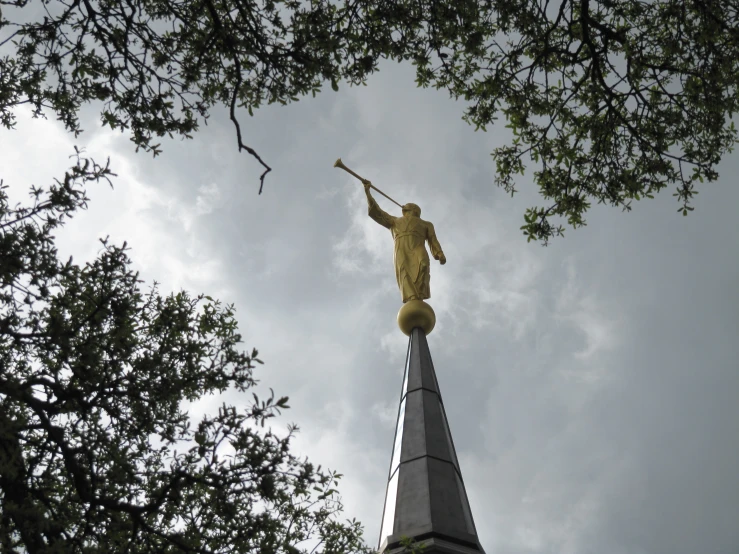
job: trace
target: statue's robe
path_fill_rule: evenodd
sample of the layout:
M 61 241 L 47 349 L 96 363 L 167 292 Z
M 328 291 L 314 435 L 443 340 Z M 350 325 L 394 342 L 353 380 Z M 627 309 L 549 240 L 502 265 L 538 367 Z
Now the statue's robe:
M 390 230 L 394 239 L 394 262 L 397 282 L 402 296 L 403 303 L 413 299 L 423 300 L 430 298 L 430 260 L 424 244 L 427 240 L 433 256 L 437 260 L 442 254 L 442 250 L 435 234 L 433 225 L 417 216 L 408 214 L 400 217 L 392 216 L 381 209 L 374 198 L 370 198 L 368 212 L 370 217 L 377 222 Z

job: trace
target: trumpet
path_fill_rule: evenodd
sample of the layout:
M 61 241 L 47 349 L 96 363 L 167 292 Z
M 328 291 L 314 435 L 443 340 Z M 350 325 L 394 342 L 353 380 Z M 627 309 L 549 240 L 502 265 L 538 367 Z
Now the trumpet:
M 349 168 L 345 166 L 341 159 L 342 158 L 338 158 L 334 164 L 334 167 L 338 167 L 343 169 L 364 183 L 366 182 L 369 186 L 378 192 L 397 205 L 402 209 L 403 206 L 363 178 Z

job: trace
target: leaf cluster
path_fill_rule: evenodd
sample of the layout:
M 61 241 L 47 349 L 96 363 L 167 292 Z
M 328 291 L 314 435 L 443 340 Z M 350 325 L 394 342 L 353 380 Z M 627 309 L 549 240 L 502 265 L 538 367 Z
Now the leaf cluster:
M 468 102 L 463 119 L 483 131 L 503 115 L 515 139 L 491 153 L 496 165 L 495 182 L 512 195 L 527 158 L 537 166 L 532 177 L 550 206 L 527 209 L 523 234 L 544 244 L 565 230 L 550 221 L 561 216 L 574 228 L 585 225 L 584 215 L 594 200 L 631 210 L 631 203 L 674 184 L 682 214 L 690 212 L 696 184 L 717 179 L 716 165 L 738 140 L 732 117 L 736 111 L 739 76 L 739 10 L 732 0 L 609 0 L 595 3 L 590 0 L 461 0 L 446 3 L 429 0 L 348 0 L 340 4 L 328 1 L 264 0 L 255 3 L 236 0 L 65 0 L 53 4 L 44 2 L 45 15 L 22 23 L 0 14 L 0 45 L 13 43 L 13 54 L 0 58 L 0 120 L 7 128 L 13 125 L 13 107 L 29 102 L 39 115 L 48 107 L 74 134 L 81 131 L 76 115 L 83 102 L 103 101 L 102 121 L 113 128 L 130 129 L 133 143 L 157 154 L 159 147 L 152 139 L 166 134 L 190 137 L 216 104 L 228 106 L 239 146 L 265 166 L 260 182 L 271 169 L 252 148 L 244 144 L 236 110 L 245 107 L 250 114 L 264 103 L 289 103 L 308 93 L 315 95 L 326 81 L 337 91 L 340 79 L 363 85 L 381 57 L 410 61 L 417 67 L 417 85 L 447 89 L 452 97 Z M 27 0 L 3 0 L 3 4 L 26 10 Z
M 463 98 L 468 104 L 463 119 L 483 131 L 502 114 L 514 136 L 512 143 L 495 149 L 496 183 L 512 195 L 518 175 L 524 175 L 526 157 L 538 166 L 533 175 L 542 195 L 551 205 L 527 209 L 523 234 L 546 245 L 551 237 L 563 234 L 564 227 L 552 225 L 552 217 L 564 217 L 573 229 L 586 224 L 583 215 L 594 201 L 631 210 L 631 201 L 649 197 L 672 183 L 678 186 L 674 195 L 684 216 L 690 211 L 696 183 L 717 180 L 716 165 L 738 140 L 733 118 L 739 104 L 739 6 L 730 0 L 608 0 L 596 3 L 589 0 L 462 0 L 452 3 L 379 1 L 377 15 L 400 34 L 394 46 L 417 66 L 417 84 L 424 87 L 446 88 L 454 99 Z
M 39 553 L 166 553 L 304 552 L 300 545 L 312 539 L 327 553 L 368 552 L 361 542 L 361 527 L 357 521 L 339 522 L 335 517 L 343 509 L 336 487 L 341 475 L 294 457 L 289 448 L 296 426 L 290 426 L 285 437 L 263 429 L 265 422 L 287 407 L 288 397 L 260 399 L 255 393 L 246 410 L 223 404 L 216 415 L 205 415 L 193 428 L 186 403 L 232 388 L 243 393 L 256 385 L 253 370 L 261 361 L 256 350 L 242 351 L 233 307 L 202 295 L 194 297 L 183 291 L 163 297 L 155 284 L 144 292 L 138 274 L 131 269 L 126 245 L 117 246 L 104 239 L 97 257 L 83 265 L 59 260 L 52 233 L 86 204 L 85 184 L 111 178 L 112 171 L 76 153 L 76 164 L 49 188 L 32 188 L 30 205 L 10 206 L 5 185 L 0 184 L 0 473 L 0 551 Z
M 510 144 L 494 149 L 495 182 L 511 194 L 528 158 L 537 167 L 532 176 L 548 206 L 527 209 L 523 234 L 544 244 L 565 230 L 551 219 L 563 217 L 573 229 L 586 224 L 584 215 L 594 200 L 630 210 L 632 201 L 648 197 L 672 184 L 683 215 L 691 211 L 696 184 L 717 179 L 716 165 L 736 144 L 737 132 L 731 119 L 736 111 L 739 76 L 739 9 L 733 0 L 559 0 L 455 0 L 346 0 L 342 2 L 285 0 L 65 0 L 42 3 L 43 13 L 30 18 L 28 0 L 0 0 L 0 46 L 11 52 L 0 57 L 0 122 L 12 128 L 14 107 L 30 103 L 38 115 L 50 109 L 75 135 L 81 131 L 77 115 L 82 103 L 102 101 L 102 124 L 129 131 L 136 146 L 158 153 L 157 136 L 191 136 L 216 104 L 227 106 L 236 131 L 238 147 L 254 156 L 264 167 L 260 182 L 271 169 L 253 148 L 244 144 L 236 109 L 254 110 L 266 103 L 288 104 L 309 93 L 315 95 L 326 81 L 336 90 L 341 79 L 358 85 L 377 69 L 377 59 L 410 60 L 417 68 L 417 85 L 447 89 L 453 98 L 467 101 L 463 119 L 483 131 L 502 115 L 515 136 Z
M 0 5 L 8 6 L 0 15 L 0 46 L 12 46 L 11 53 L 0 57 L 0 121 L 7 129 L 14 125 L 14 107 L 29 103 L 38 117 L 48 110 L 54 113 L 75 136 L 81 132 L 78 112 L 83 103 L 102 101 L 101 119 L 104 126 L 128 131 L 135 145 L 157 155 L 161 149 L 156 137 L 177 135 L 190 138 L 215 105 L 227 106 L 237 134 L 238 147 L 252 154 L 265 168 L 260 182 L 271 169 L 254 149 L 244 144 L 236 108 L 246 108 L 250 114 L 263 104 L 296 102 L 299 96 L 320 91 L 323 83 L 328 80 L 336 91 L 341 78 L 357 83 L 375 68 L 379 54 L 365 51 L 367 29 L 357 24 L 359 1 L 340 9 L 328 0 L 316 0 L 305 6 L 296 0 L 263 0 L 259 2 L 220 0 L 65 0 L 41 3 L 43 13 L 29 19 L 27 14 L 32 5 L 26 0 L 1 0 Z

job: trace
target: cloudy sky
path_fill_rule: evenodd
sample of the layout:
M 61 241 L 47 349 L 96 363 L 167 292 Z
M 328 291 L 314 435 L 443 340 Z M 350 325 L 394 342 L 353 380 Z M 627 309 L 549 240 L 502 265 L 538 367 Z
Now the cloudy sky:
M 428 339 L 481 542 L 488 554 L 733 554 L 739 551 L 739 298 L 738 155 L 724 161 L 719 182 L 701 189 L 691 216 L 682 218 L 670 189 L 626 212 L 601 206 L 591 208 L 588 226 L 553 241 L 548 248 L 526 243 L 519 229 L 525 207 L 541 203 L 526 174 L 514 199 L 493 185 L 492 149 L 510 139 L 503 123 L 478 132 L 460 120 L 464 105 L 441 91 L 416 89 L 412 66 L 385 62 L 365 87 L 330 90 L 287 107 L 269 106 L 243 119 L 245 138 L 274 169 L 258 197 L 260 167 L 248 154 L 237 154 L 234 130 L 222 111 L 190 141 L 168 141 L 157 159 L 135 151 L 128 138 L 99 128 L 95 110 L 83 113 L 86 131 L 76 142 L 54 121 L 33 120 L 21 111 L 16 132 L 0 131 L 0 168 L 15 197 L 64 174 L 75 143 L 100 161 L 110 155 L 116 190 L 101 186 L 90 191 L 91 207 L 59 233 L 59 250 L 81 262 L 99 252 L 98 236 L 129 244 L 143 279 L 161 281 L 163 290 L 202 292 L 236 305 L 246 348 L 257 347 L 263 360 L 258 391 L 290 396 L 291 407 L 276 424 L 280 429 L 295 421 L 301 428 L 293 450 L 344 474 L 341 489 L 347 516 L 362 520 L 369 545 L 377 543 L 407 340 L 394 321 L 401 301 L 393 275 L 391 235 L 368 218 L 361 184 L 332 165 L 338 157 L 398 201 L 417 203 L 434 226 L 449 263 L 432 267 L 431 292 L 438 325 Z M 216 410 L 222 399 L 208 398 L 193 413 Z M 380 196 L 378 202 L 392 214 L 400 210 Z M 227 401 L 246 404 L 247 398 L 231 394 Z

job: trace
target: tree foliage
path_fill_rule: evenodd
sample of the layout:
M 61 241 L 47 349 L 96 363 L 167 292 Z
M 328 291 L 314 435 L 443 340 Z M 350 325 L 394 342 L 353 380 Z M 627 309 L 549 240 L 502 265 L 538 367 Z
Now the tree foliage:
M 59 260 L 52 233 L 86 204 L 85 184 L 109 179 L 112 171 L 78 155 L 75 166 L 47 189 L 33 187 L 30 204 L 10 207 L 6 187 L 0 184 L 0 472 L 0 552 L 57 553 L 300 553 L 310 538 L 327 553 L 370 552 L 362 545 L 360 523 L 337 521 L 342 506 L 335 488 L 340 475 L 296 458 L 289 449 L 295 426 L 283 438 L 263 428 L 266 420 L 288 407 L 286 397 L 261 399 L 255 394 L 245 411 L 224 404 L 215 415 L 206 415 L 192 428 L 186 403 L 231 388 L 244 393 L 257 383 L 253 374 L 258 352 L 242 352 L 233 308 L 203 295 L 193 297 L 185 292 L 162 296 L 155 284 L 143 292 L 141 279 L 131 270 L 126 245 L 116 246 L 105 240 L 96 258 L 83 266 Z
M 357 83 L 373 66 L 372 58 L 362 54 L 367 32 L 356 25 L 358 13 L 349 13 L 323 0 L 301 9 L 299 1 L 233 2 L 229 0 L 66 0 L 38 5 L 24 0 L 0 0 L 0 5 L 9 6 L 0 18 L 0 45 L 12 45 L 11 53 L 0 58 L 0 119 L 7 128 L 14 124 L 13 107 L 28 102 L 38 115 L 48 108 L 76 135 L 81 131 L 78 114 L 81 105 L 93 101 L 102 101 L 102 125 L 128 130 L 135 145 L 158 154 L 160 144 L 153 144 L 154 137 L 180 135 L 188 137 L 198 128 L 199 119 L 206 120 L 213 105 L 226 105 L 236 129 L 239 150 L 248 150 L 265 168 L 261 182 L 270 169 L 252 148 L 244 144 L 235 109 L 245 107 L 250 113 L 264 103 L 297 101 L 299 95 L 318 92 L 326 79 L 336 88 L 341 77 Z M 35 6 L 36 12 L 23 24 L 16 21 L 27 18 Z
M 687 215 L 696 183 L 717 179 L 716 166 L 724 154 L 732 150 L 738 135 L 731 119 L 738 106 L 739 64 L 739 4 L 726 0 L 635 0 L 571 1 L 490 0 L 481 11 L 479 2 L 465 0 L 445 7 L 436 5 L 437 15 L 429 20 L 427 39 L 409 28 L 401 48 L 413 51 L 420 86 L 446 87 L 452 96 L 470 102 L 463 119 L 483 130 L 502 113 L 515 136 L 511 144 L 495 149 L 496 182 L 513 195 L 515 174 L 524 174 L 526 157 L 537 165 L 533 175 L 543 197 L 551 202 L 549 206 L 528 208 L 523 229 L 529 240 L 547 241 L 565 229 L 551 225 L 551 217 L 564 217 L 573 228 L 586 224 L 583 216 L 593 200 L 630 210 L 632 202 L 674 184 L 682 215 Z M 440 66 L 430 69 L 430 57 L 422 53 L 424 47 L 439 54 Z
M 448 89 L 452 97 L 468 102 L 463 118 L 478 129 L 490 126 L 502 114 L 515 135 L 512 143 L 494 150 L 495 182 L 513 195 L 517 174 L 524 174 L 527 160 L 534 163 L 533 179 L 550 205 L 526 210 L 524 232 L 530 240 L 546 242 L 563 231 L 551 218 L 564 217 L 573 228 L 586 224 L 583 216 L 593 201 L 629 209 L 632 202 L 674 184 L 682 213 L 687 216 L 697 183 L 717 179 L 716 166 L 738 138 L 731 119 L 736 110 L 739 75 L 739 8 L 732 0 L 463 0 L 346 0 L 341 4 L 327 0 L 259 0 L 65 0 L 37 5 L 24 0 L 0 0 L 8 8 L 0 18 L 0 42 L 10 53 L 0 57 L 0 118 L 6 127 L 13 126 L 13 108 L 29 102 L 39 114 L 46 108 L 57 115 L 71 132 L 80 132 L 77 113 L 83 102 L 102 101 L 102 124 L 129 130 L 136 146 L 158 153 L 152 138 L 168 134 L 190 136 L 215 105 L 226 105 L 236 129 L 238 147 L 254 155 L 265 168 L 260 185 L 271 168 L 243 140 L 236 110 L 246 108 L 250 114 L 264 103 L 289 103 L 308 93 L 316 94 L 327 81 L 337 90 L 340 80 L 363 84 L 382 58 L 411 61 L 417 68 L 417 85 Z

